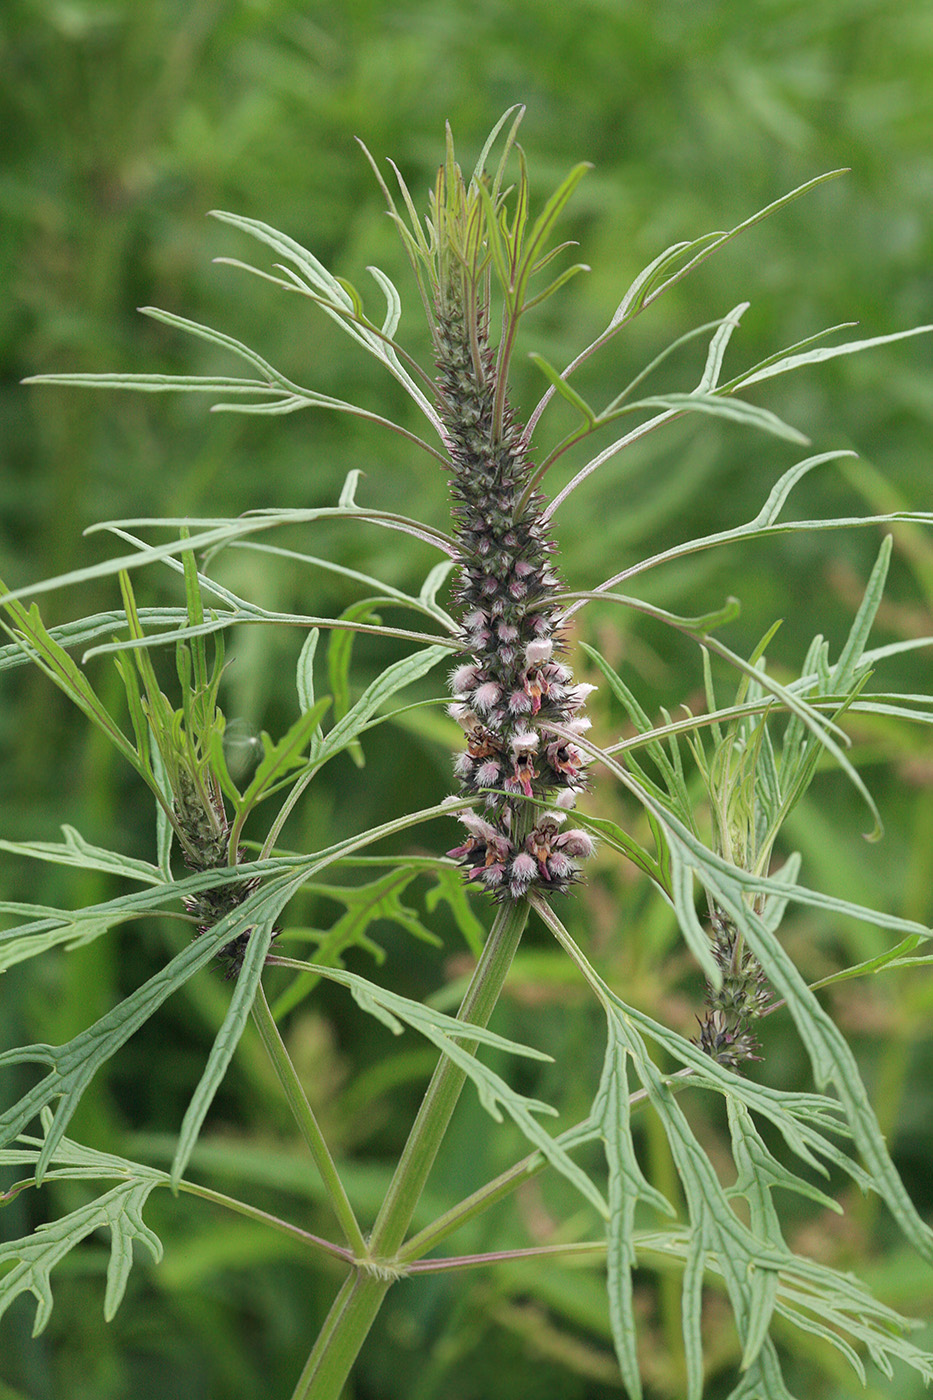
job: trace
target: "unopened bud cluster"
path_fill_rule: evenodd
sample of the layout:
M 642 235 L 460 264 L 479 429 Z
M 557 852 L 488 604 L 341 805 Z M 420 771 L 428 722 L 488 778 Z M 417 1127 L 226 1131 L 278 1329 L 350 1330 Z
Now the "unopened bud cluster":
M 181 768 L 179 774 L 179 790 L 174 797 L 174 813 L 184 840 L 184 858 L 188 868 L 197 873 L 227 868 L 230 831 L 228 819 L 220 796 L 209 795 Z M 255 879 L 220 884 L 184 898 L 185 909 L 197 920 L 197 937 L 203 935 L 241 904 L 259 885 L 259 879 Z M 247 929 L 219 950 L 218 958 L 227 965 L 227 977 L 234 977 L 242 964 L 251 929 Z M 241 858 L 243 853 L 238 850 L 237 857 Z
M 707 1013 L 700 1021 L 700 1031 L 695 1043 L 719 1063 L 736 1070 L 744 1061 L 760 1059 L 758 1042 L 750 1027 L 762 1014 L 770 1000 L 768 985 L 758 960 L 746 947 L 733 921 L 721 909 L 715 909 L 712 922 L 714 956 L 723 974 L 720 988 L 707 987 Z
M 592 686 L 574 685 L 571 670 L 563 663 L 559 611 L 553 600 L 560 584 L 550 562 L 554 547 L 541 522 L 541 498 L 525 492 L 532 470 L 523 433 L 506 406 L 495 427 L 495 368 L 483 325 L 477 338 L 467 334 L 463 307 L 449 302 L 437 308 L 435 331 L 440 405 L 453 471 L 454 516 L 460 553 L 457 594 L 462 610 L 462 664 L 452 673 L 453 715 L 465 732 L 466 746 L 454 765 L 464 794 L 483 797 L 483 814 L 463 813 L 468 839 L 449 853 L 467 866 L 470 876 L 501 897 L 519 898 L 534 887 L 561 892 L 576 878 L 579 860 L 593 853 L 593 841 L 584 830 L 562 828 L 585 779 L 586 759 L 574 741 L 590 723 L 580 713 Z

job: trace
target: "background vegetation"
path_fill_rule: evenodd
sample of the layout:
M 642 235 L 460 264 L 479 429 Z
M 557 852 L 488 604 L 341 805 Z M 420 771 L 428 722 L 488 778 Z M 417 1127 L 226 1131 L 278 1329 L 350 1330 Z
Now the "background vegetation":
M 729 246 L 587 370 L 587 388 L 601 401 L 676 334 L 751 299 L 733 354 L 737 369 L 834 322 L 857 320 L 866 336 L 933 320 L 933 27 L 924 0 L 663 0 L 651 5 L 612 0 L 345 0 L 340 6 L 291 0 L 7 1 L 0 14 L 0 129 L 8 135 L 0 185 L 0 425 L 0 573 L 12 586 L 92 562 L 107 545 L 80 532 L 97 519 L 330 503 L 350 467 L 365 471 L 365 499 L 443 522 L 446 482 L 399 441 L 348 418 L 208 416 L 202 401 L 20 387 L 21 376 L 52 370 L 230 372 L 212 348 L 135 313 L 150 304 L 224 328 L 303 381 L 394 417 L 409 412 L 396 389 L 310 309 L 283 297 L 273 318 L 266 289 L 210 258 L 253 255 L 230 229 L 203 218 L 214 207 L 273 222 L 358 284 L 371 261 L 411 289 L 380 195 L 352 136 L 398 163 L 416 194 L 431 182 L 448 116 L 466 160 L 508 104 L 528 104 L 522 137 L 544 192 L 581 158 L 593 162 L 565 224 L 593 271 L 541 308 L 528 346 L 561 363 L 599 331 L 635 273 L 671 242 L 728 226 L 821 170 L 852 170 Z M 0 1346 L 0 1397 L 285 1396 L 335 1284 L 259 1232 L 169 1199 L 152 1201 L 167 1261 L 134 1271 L 122 1312 L 106 1327 L 99 1310 L 105 1254 L 89 1248 L 63 1267 L 50 1329 L 33 1343 L 27 1306 L 10 1310 Z M 356 1395 L 482 1400 L 536 1395 L 579 1400 L 618 1394 L 598 1270 L 470 1275 L 397 1289 L 361 1359 Z M 564 574 L 580 588 L 671 542 L 748 519 L 795 449 L 715 420 L 676 428 L 618 461 L 558 515 Z M 855 446 L 860 463 L 826 468 L 799 488 L 798 515 L 931 506 L 932 344 L 924 337 L 770 385 L 760 401 L 811 434 L 815 450 Z M 808 883 L 932 923 L 933 759 L 928 735 L 860 720 L 861 759 L 888 828 L 880 847 L 861 842 L 865 816 L 836 775 L 821 778 L 791 824 Z M 35 673 L 6 682 L 0 710 L 0 838 L 54 839 L 63 820 L 102 842 L 122 827 L 129 854 L 152 854 L 147 804 L 113 758 Z M 728 644 L 746 652 L 777 616 L 785 623 L 768 656 L 798 663 L 817 624 L 839 645 L 878 545 L 873 533 L 774 539 L 762 555 L 733 551 L 658 574 L 651 600 L 696 614 L 737 592 L 744 606 Z M 358 1202 L 377 1201 L 427 1068 L 420 1051 L 382 1039 L 335 995 L 323 993 L 288 1026 L 317 1106 L 339 1148 L 356 1161 Z M 928 984 L 888 980 L 833 995 L 834 1012 L 854 1041 L 899 1166 L 921 1209 L 932 1209 L 933 1101 Z M 127 1046 L 114 1074 L 87 1096 L 73 1136 L 158 1156 L 176 1126 L 227 993 L 206 975 L 192 997 Z M 581 927 L 608 980 L 632 1001 L 687 1032 L 703 995 L 668 913 L 633 874 L 593 877 Z M 136 926 L 62 959 L 16 969 L 0 985 L 0 1042 L 66 1039 L 165 959 L 166 932 Z M 296 847 L 392 811 L 400 788 L 414 806 L 438 800 L 450 783 L 444 732 L 420 729 L 375 740 L 363 772 L 346 762 L 289 834 Z M 222 1188 L 227 1163 L 254 1174 L 258 1199 L 309 1188 L 301 1152 L 282 1136 L 276 1087 L 247 1036 L 196 1166 Z M 543 939 L 526 947 L 501 1017 L 503 1032 L 547 1046 L 558 1059 L 540 1090 L 575 1112 L 574 1065 L 585 1095 L 599 1058 L 572 979 Z M 844 1225 L 801 1213 L 798 1242 L 869 1277 L 885 1301 L 929 1317 L 933 1279 L 893 1245 L 871 1202 L 852 1201 Z M 697 658 L 644 621 L 591 613 L 586 634 L 628 677 L 649 713 L 697 695 Z M 254 631 L 234 640 L 225 704 L 249 737 L 290 723 L 298 635 Z M 876 641 L 933 633 L 933 539 L 903 529 Z M 329 577 L 242 556 L 230 565 L 233 586 L 283 610 L 338 611 L 353 599 Z M 394 984 L 423 995 L 467 953 L 461 936 L 421 906 L 417 913 L 445 938 L 436 950 L 386 924 L 383 948 Z M 644 1371 L 658 1397 L 679 1394 L 677 1295 L 662 1277 L 644 1282 Z M 302 545 L 410 588 L 426 564 L 390 536 L 320 530 Z M 809 977 L 881 950 L 880 933 L 822 921 L 813 910 L 794 916 L 792 950 Z M 4 860 L 3 897 L 69 904 L 107 897 L 107 883 Z M 570 1206 L 560 1187 L 533 1189 L 495 1223 L 503 1242 L 545 1229 Z M 809 1087 L 795 1040 L 774 1016 L 767 1025 L 763 1078 Z M 475 1160 L 474 1107 L 464 1101 L 442 1168 L 465 1185 L 498 1165 Z M 43 609 L 48 623 L 117 605 L 114 593 L 55 594 Z M 929 691 L 929 654 L 922 651 L 897 674 L 904 690 Z M 3 1233 L 20 1234 L 35 1203 L 21 1198 L 2 1215 Z M 911 1381 L 874 1376 L 869 1395 L 909 1397 Z M 415 349 L 426 342 L 412 290 L 403 324 Z M 664 1145 L 646 1141 L 651 1170 L 670 1190 Z M 812 1357 L 800 1354 L 797 1391 L 816 1395 Z M 357 643 L 361 685 L 386 660 Z M 531 405 L 541 384 L 530 364 L 517 392 Z M 851 1375 L 818 1389 L 825 1400 L 852 1394 Z M 325 927 L 338 911 L 322 901 L 307 917 Z M 686 351 L 669 384 L 679 388 L 694 364 Z M 732 1333 L 722 1329 L 722 1365 L 734 1363 Z M 176 594 L 152 574 L 150 601 Z M 602 733 L 621 723 L 604 702 Z

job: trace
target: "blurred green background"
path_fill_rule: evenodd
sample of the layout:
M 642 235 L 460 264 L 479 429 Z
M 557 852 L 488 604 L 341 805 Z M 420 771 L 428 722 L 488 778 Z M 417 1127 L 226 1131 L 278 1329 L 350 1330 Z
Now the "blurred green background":
M 366 472 L 359 499 L 445 522 L 444 475 L 397 439 L 346 417 L 208 415 L 207 400 L 21 387 L 22 376 L 49 371 L 241 372 L 209 346 L 136 314 L 150 304 L 230 332 L 302 382 L 418 426 L 396 386 L 311 308 L 210 259 L 228 255 L 267 264 L 259 247 L 204 215 L 214 207 L 273 223 L 369 294 L 368 263 L 385 267 L 404 293 L 403 338 L 423 354 L 427 341 L 402 254 L 355 136 L 398 163 L 417 201 L 427 195 L 450 119 L 465 167 L 506 106 L 527 104 L 521 135 L 539 200 L 580 159 L 593 164 L 564 221 L 591 270 L 528 319 L 525 346 L 562 365 L 602 329 L 633 277 L 668 244 L 730 226 L 817 173 L 852 169 L 730 246 L 637 321 L 580 379 L 593 401 L 606 401 L 668 341 L 750 299 L 727 372 L 842 320 L 870 336 L 933 320 L 933 16 L 926 0 L 566 0 L 345 0 L 339 5 L 284 0 L 6 1 L 0 11 L 0 268 L 0 575 L 12 586 L 93 563 L 113 546 L 81 532 L 97 520 L 331 503 L 351 467 Z M 167 1199 L 151 1212 L 168 1245 L 164 1265 L 138 1268 L 115 1323 L 101 1322 L 103 1246 L 81 1251 L 62 1268 L 51 1325 L 36 1343 L 22 1303 L 3 1320 L 0 1398 L 287 1396 L 336 1281 L 257 1232 Z M 393 1297 L 363 1355 L 353 1396 L 472 1400 L 544 1395 L 572 1400 L 617 1395 L 599 1271 L 535 1272 L 411 1283 Z M 584 588 L 664 545 L 739 523 L 753 514 L 799 450 L 712 420 L 679 425 L 605 467 L 556 518 L 565 577 Z M 823 468 L 801 487 L 792 517 L 932 506 L 933 340 L 923 337 L 767 385 L 756 399 L 807 432 L 817 451 L 854 446 L 859 465 Z M 867 818 L 837 775 L 821 777 L 787 836 L 804 853 L 806 882 L 931 923 L 933 746 L 924 734 L 865 722 L 851 726 L 888 830 L 879 848 L 861 842 Z M 700 558 L 645 579 L 649 599 L 693 615 L 737 593 L 744 612 L 725 640 L 746 653 L 777 616 L 785 623 L 769 654 L 779 675 L 798 667 L 816 630 L 838 648 L 881 537 L 873 530 L 792 537 Z M 0 837 L 52 840 L 65 820 L 94 840 L 151 857 L 150 819 L 143 796 L 41 678 L 22 670 L 2 678 Z M 419 1047 L 393 1045 L 334 997 L 324 996 L 293 1018 L 288 1031 L 362 1202 L 377 1202 L 426 1069 Z M 835 998 L 909 1186 L 929 1211 L 933 1118 L 928 990 L 892 978 Z M 210 979 L 133 1043 L 85 1105 L 74 1136 L 153 1154 L 179 1120 L 227 993 Z M 577 914 L 593 955 L 621 993 L 689 1033 L 702 996 L 667 914 L 632 874 L 605 868 Z M 0 1042 L 66 1039 L 165 960 L 164 929 L 114 933 L 65 959 L 17 969 L 0 985 Z M 321 787 L 289 838 L 310 850 L 328 834 L 443 795 L 451 783 L 445 747 L 416 732 L 375 738 L 364 773 L 347 764 Z M 600 1035 L 544 940 L 530 941 L 500 1028 L 550 1046 L 558 1061 L 535 1091 L 581 1113 L 597 1070 Z M 257 1048 L 248 1039 L 211 1122 L 214 1157 L 199 1160 L 204 1177 L 228 1187 L 224 1161 L 253 1174 L 257 1199 L 278 1203 L 305 1175 Z M 869 1204 L 856 1201 L 844 1227 L 802 1215 L 790 1223 L 802 1247 L 873 1277 L 887 1301 L 929 1317 L 932 1283 Z M 697 696 L 698 656 L 642 619 L 592 610 L 580 632 L 626 670 L 650 714 Z M 248 735 L 291 722 L 299 635 L 252 632 L 235 640 L 224 705 Z M 933 634 L 933 539 L 902 528 L 877 641 Z M 270 606 L 324 615 L 354 599 L 327 576 L 232 555 L 225 578 Z M 387 533 L 322 529 L 287 542 L 415 587 L 432 560 Z M 642 1303 L 649 1394 L 678 1397 L 676 1281 L 647 1275 Z M 790 921 L 787 938 L 810 976 L 881 949 L 880 934 L 804 915 Z M 421 994 L 458 966 L 463 939 L 435 919 L 446 946 L 438 953 L 385 927 L 386 977 Z M 110 884 L 4 860 L 3 898 L 69 905 L 109 897 Z M 464 1103 L 444 1168 L 466 1190 L 520 1152 L 505 1132 L 481 1160 L 479 1110 Z M 530 1193 L 462 1248 L 519 1243 L 578 1205 L 551 1188 Z M 794 1393 L 834 1400 L 856 1392 L 855 1377 L 785 1338 Z M 799 1047 L 774 1017 L 760 1073 L 776 1083 L 810 1085 Z M 116 588 L 96 585 L 46 598 L 48 623 L 116 606 Z M 712 1298 L 710 1400 L 729 1390 L 735 1340 Z M 930 657 L 921 650 L 876 683 L 927 693 Z M 529 413 L 544 384 L 520 354 L 513 395 L 518 416 Z M 666 365 L 657 387 L 691 388 L 702 362 L 699 348 Z M 913 1379 L 872 1376 L 870 1396 L 913 1396 Z M 21 1197 L 0 1222 L 14 1236 L 42 1206 Z M 140 580 L 145 602 L 177 598 L 172 579 Z M 361 683 L 386 661 L 378 646 L 359 644 Z M 648 1130 L 645 1157 L 659 1181 L 670 1166 Z M 596 715 L 604 737 L 620 726 L 607 702 Z M 327 1219 L 305 1199 L 298 1213 L 326 1233 Z M 611 794 L 595 795 L 596 810 L 621 811 Z M 556 488 L 584 458 L 555 472 Z

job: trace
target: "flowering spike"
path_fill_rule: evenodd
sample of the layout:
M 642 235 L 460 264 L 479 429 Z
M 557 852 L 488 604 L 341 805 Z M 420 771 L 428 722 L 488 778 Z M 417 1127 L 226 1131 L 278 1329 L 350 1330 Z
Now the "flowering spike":
M 432 329 L 437 369 L 437 396 L 451 467 L 451 488 L 459 558 L 455 595 L 461 611 L 461 660 L 451 676 L 455 717 L 466 732 L 466 748 L 454 765 L 464 793 L 484 799 L 483 824 L 465 815 L 469 838 L 452 852 L 482 884 L 502 897 L 521 898 L 534 887 L 560 892 L 577 877 L 577 861 L 592 853 L 592 842 L 579 830 L 560 837 L 553 807 L 568 804 L 583 784 L 584 756 L 555 730 L 569 726 L 572 734 L 581 732 L 586 723 L 579 714 L 589 688 L 573 685 L 571 670 L 558 659 L 564 647 L 556 598 L 561 583 L 551 563 L 555 548 L 542 519 L 542 498 L 529 489 L 534 472 L 525 431 L 513 418 L 504 380 L 508 354 L 494 354 L 488 336 L 490 268 L 511 284 L 522 257 L 525 205 L 509 221 L 504 215 L 500 168 L 491 193 L 479 172 L 465 184 L 448 131 L 447 153 L 431 197 L 428 278 L 433 294 Z M 522 308 L 506 285 L 508 324 L 502 341 L 511 343 Z M 519 187 L 522 201 L 528 199 L 524 173 Z

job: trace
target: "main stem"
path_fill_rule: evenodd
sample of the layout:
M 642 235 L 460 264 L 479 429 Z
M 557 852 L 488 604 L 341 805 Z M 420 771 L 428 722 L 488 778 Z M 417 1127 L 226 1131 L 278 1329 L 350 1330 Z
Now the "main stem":
M 442 1057 L 434 1072 L 369 1239 L 366 1259 L 360 1259 L 337 1297 L 295 1388 L 292 1400 L 336 1400 L 387 1293 L 400 1272 L 395 1256 L 402 1244 L 467 1076 L 448 1057 Z M 529 909 L 524 899 L 501 905 L 458 1013 L 459 1020 L 480 1026 L 487 1025 L 500 994 L 527 921 Z M 463 1048 L 475 1050 L 475 1042 Z

